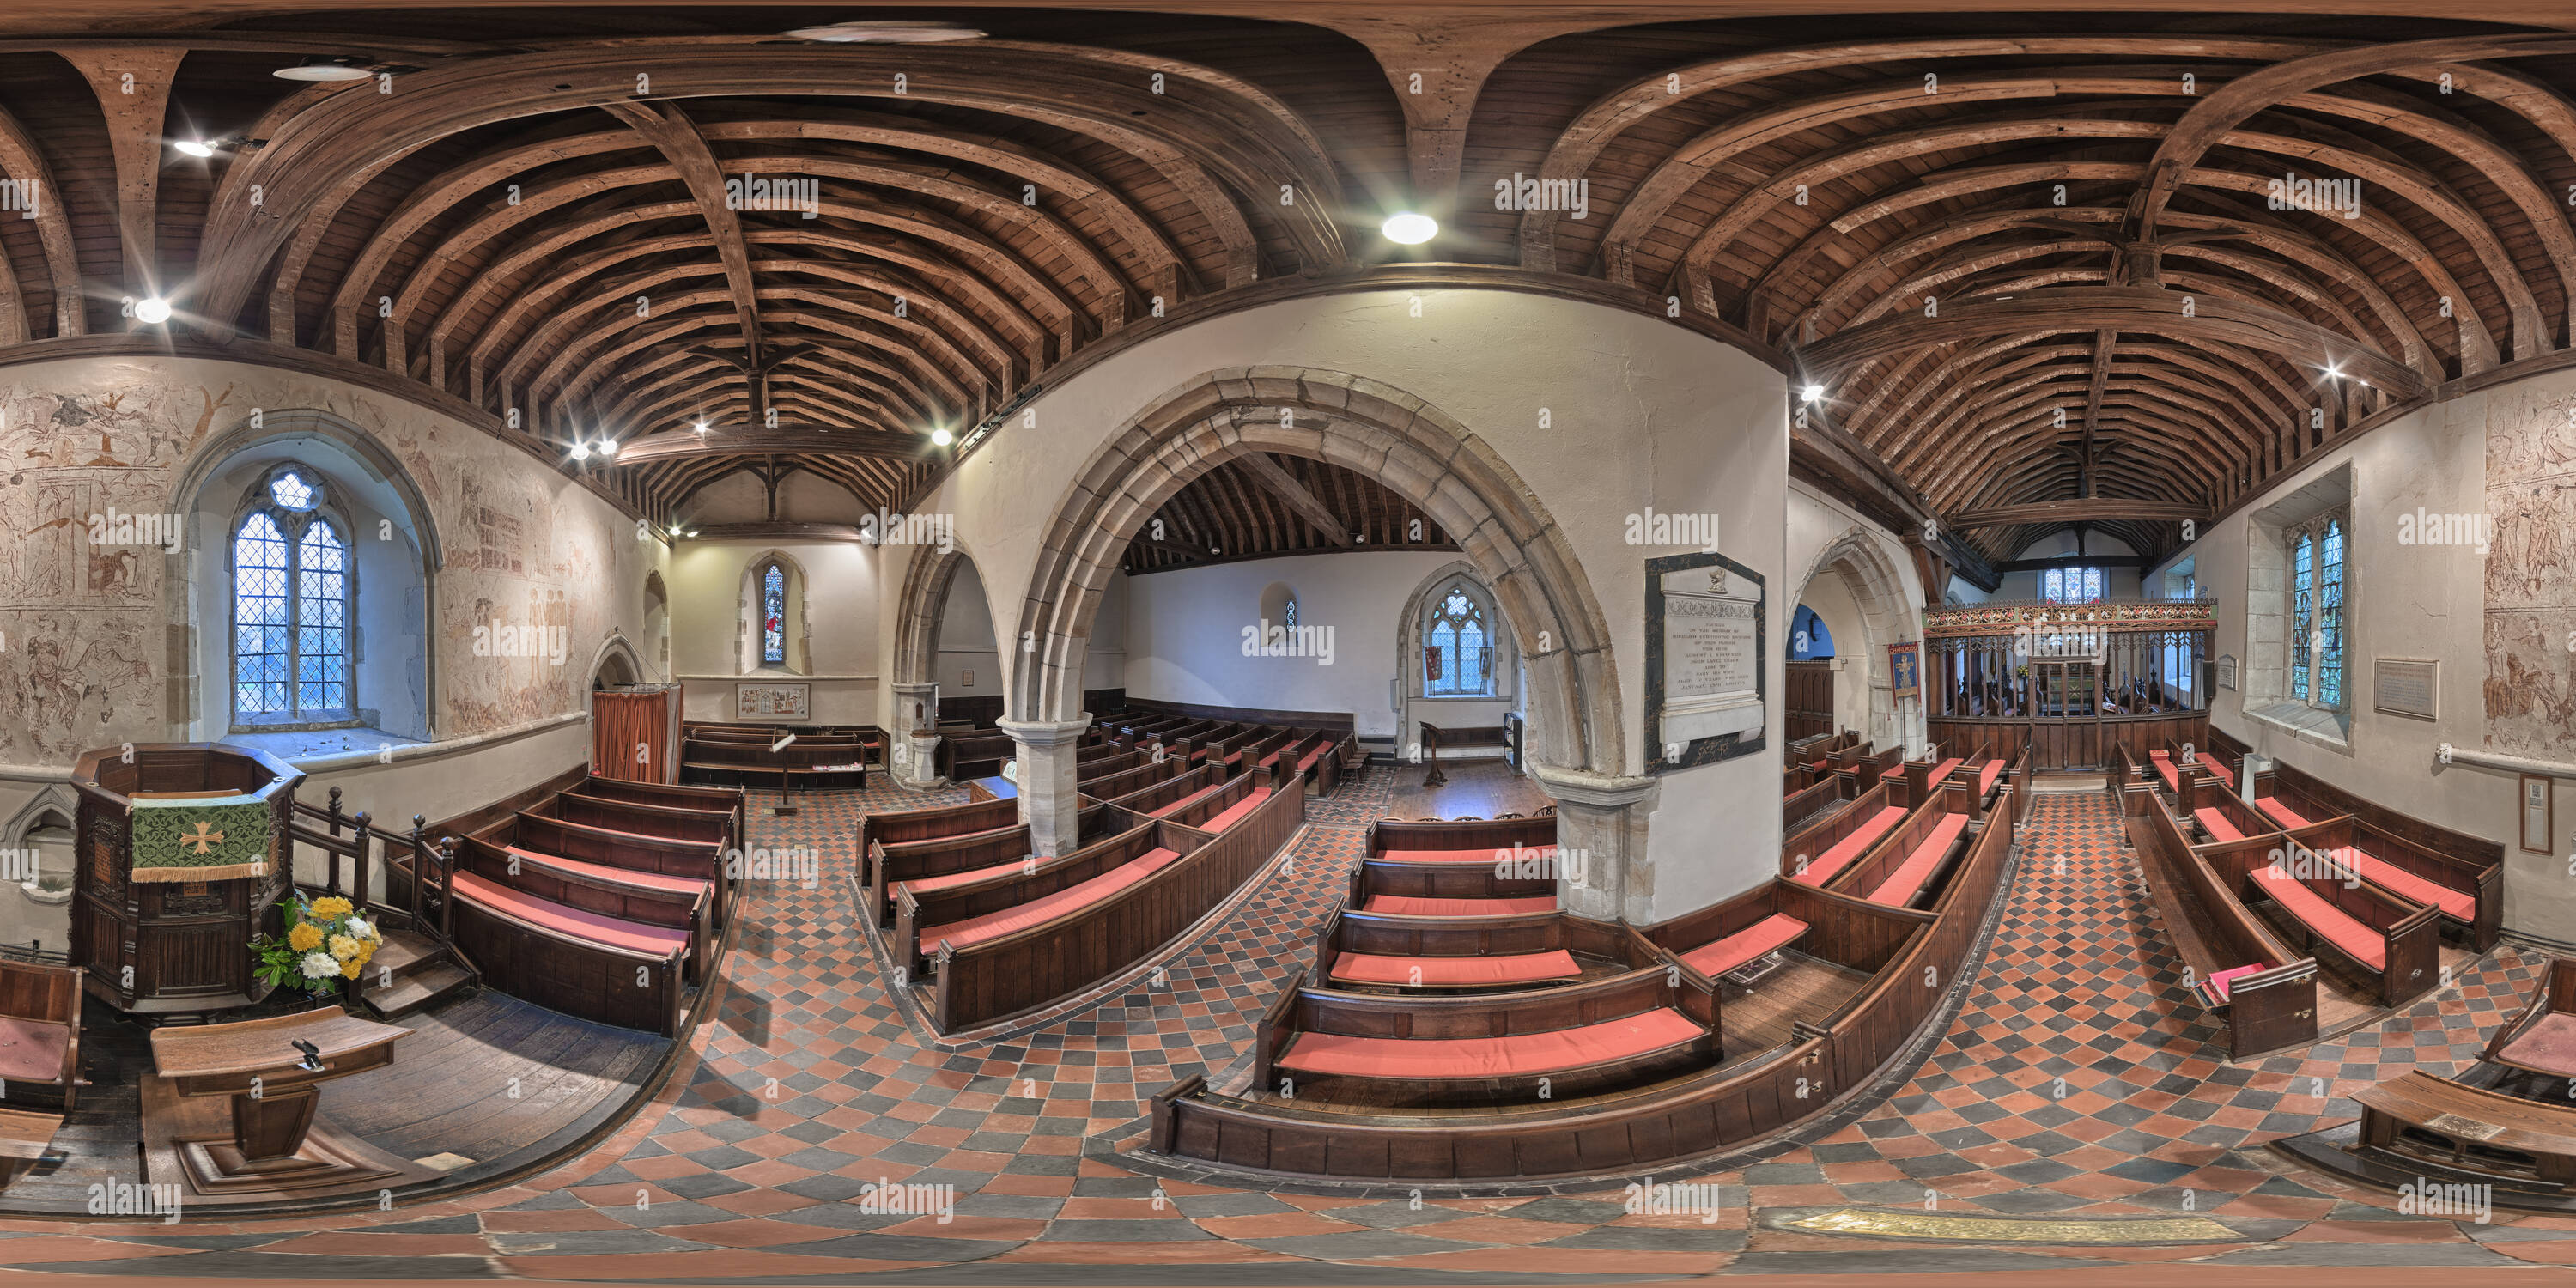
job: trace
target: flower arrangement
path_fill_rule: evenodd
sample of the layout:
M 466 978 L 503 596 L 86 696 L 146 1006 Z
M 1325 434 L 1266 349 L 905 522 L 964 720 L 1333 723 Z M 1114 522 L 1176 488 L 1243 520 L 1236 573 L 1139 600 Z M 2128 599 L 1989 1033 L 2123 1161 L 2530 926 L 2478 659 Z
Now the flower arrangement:
M 350 899 L 334 895 L 307 900 L 298 892 L 279 903 L 287 910 L 288 924 L 284 936 L 257 936 L 249 944 L 258 960 L 254 972 L 269 984 L 298 986 L 319 996 L 338 991 L 343 981 L 356 979 L 384 942 L 379 928 L 358 914 Z

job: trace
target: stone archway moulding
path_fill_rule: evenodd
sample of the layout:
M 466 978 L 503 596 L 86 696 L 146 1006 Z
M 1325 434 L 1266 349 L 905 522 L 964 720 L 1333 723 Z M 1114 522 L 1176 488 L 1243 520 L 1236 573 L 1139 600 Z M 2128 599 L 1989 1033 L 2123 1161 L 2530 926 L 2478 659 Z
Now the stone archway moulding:
M 1180 487 L 1226 461 L 1256 451 L 1305 456 L 1356 470 L 1418 505 L 1456 539 L 1479 580 L 1492 591 L 1527 667 L 1526 691 L 1536 758 L 1555 767 L 1601 777 L 1628 774 L 1617 675 L 1605 617 L 1569 543 L 1531 490 L 1488 444 L 1453 417 L 1398 389 L 1344 372 L 1293 366 L 1214 370 L 1182 383 L 1141 410 L 1123 431 L 1091 455 L 1046 529 L 1019 625 L 1034 632 L 1034 647 L 1009 653 L 1009 708 L 1023 725 L 1080 722 L 1083 659 L 1097 607 L 1132 535 Z
M 1894 699 L 1886 668 L 1887 647 L 1908 637 L 1911 618 L 1901 573 L 1881 540 L 1856 523 L 1828 542 L 1812 561 L 1797 590 L 1801 601 L 1817 578 L 1831 574 L 1840 579 L 1858 606 L 1862 620 L 1861 655 L 1869 688 L 1872 728 L 1866 731 L 1875 743 L 1888 733 L 1904 742 L 1909 758 L 1921 752 L 1921 719 L 1906 720 Z

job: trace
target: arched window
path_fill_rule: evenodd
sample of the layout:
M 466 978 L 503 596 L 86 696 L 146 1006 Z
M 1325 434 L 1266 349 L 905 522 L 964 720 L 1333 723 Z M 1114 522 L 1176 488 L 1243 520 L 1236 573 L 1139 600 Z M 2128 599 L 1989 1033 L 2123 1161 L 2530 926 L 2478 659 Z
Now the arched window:
M 233 719 L 236 724 L 354 723 L 350 644 L 351 569 L 347 539 L 341 524 L 323 511 L 324 491 L 318 475 L 291 465 L 268 475 L 235 528 L 232 537 Z
M 2310 635 L 2314 603 L 2313 573 L 2314 565 L 2314 538 L 2310 533 L 2300 533 L 2293 548 L 2291 589 L 2292 593 L 2290 630 L 2291 642 L 2291 691 L 2294 698 L 2304 701 L 2309 700 L 2311 692 L 2311 642 Z
M 2342 618 L 2344 547 L 2344 532 L 2339 518 L 2330 519 L 2324 531 L 2317 580 L 2317 704 L 2329 708 L 2340 708 L 2343 700 L 2343 651 Z
M 1422 633 L 1424 654 L 1424 696 L 1429 697 L 1491 696 L 1494 692 L 1492 627 L 1482 603 L 1461 583 L 1453 583 L 1428 601 Z
M 785 575 L 779 564 L 772 562 L 764 569 L 761 579 L 762 625 L 762 662 L 766 665 L 783 665 L 785 658 Z
M 1292 597 L 1286 600 L 1282 610 L 1283 624 L 1286 628 L 1293 631 L 1298 624 L 1298 601 Z

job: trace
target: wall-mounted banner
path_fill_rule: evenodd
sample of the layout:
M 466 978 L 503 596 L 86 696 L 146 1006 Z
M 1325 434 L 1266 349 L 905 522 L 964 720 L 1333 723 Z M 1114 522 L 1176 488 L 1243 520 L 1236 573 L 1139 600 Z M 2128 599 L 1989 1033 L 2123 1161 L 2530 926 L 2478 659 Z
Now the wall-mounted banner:
M 1764 750 L 1767 725 L 1767 609 L 1763 577 L 1717 553 L 1698 553 L 1646 560 L 1646 735 L 1649 773 L 1719 762 Z
M 802 720 L 808 718 L 810 684 L 744 683 L 737 686 L 737 719 Z
M 1908 641 L 1888 645 L 1892 695 L 1896 699 L 1919 698 L 1921 694 L 1921 641 Z

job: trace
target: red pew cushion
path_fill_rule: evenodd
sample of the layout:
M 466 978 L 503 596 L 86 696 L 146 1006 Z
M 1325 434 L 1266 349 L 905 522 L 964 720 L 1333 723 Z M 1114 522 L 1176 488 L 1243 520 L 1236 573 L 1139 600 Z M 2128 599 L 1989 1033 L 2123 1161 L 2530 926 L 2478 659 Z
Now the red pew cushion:
M 1437 917 L 1505 916 L 1552 912 L 1557 908 L 1554 896 L 1537 896 L 1510 898 L 1452 898 L 1374 895 L 1367 900 L 1360 911 L 1374 914 Z
M 2224 785 L 2232 789 L 2235 785 L 2234 772 L 2224 764 L 2214 759 L 2202 757 L 2196 763 Z
M 576 939 L 664 957 L 684 952 L 689 942 L 686 928 L 653 926 L 591 912 L 515 890 L 469 872 L 459 871 L 452 875 L 457 896 L 511 917 Z
M 2364 878 L 2412 901 L 2436 907 L 2443 915 L 2460 922 L 2475 922 L 2476 902 L 2472 894 L 2447 887 L 2401 868 L 2355 847 L 2347 847 L 2337 856 Z
M 1421 957 L 1338 953 L 1329 974 L 1334 981 L 1377 985 L 1435 988 L 1504 986 L 1580 978 L 1581 970 L 1570 954 L 1562 949 L 1537 953 L 1450 957 Z
M 1369 857 L 1375 861 L 1405 863 L 1458 864 L 1478 864 L 1491 865 L 1499 861 L 1497 853 L 1510 853 L 1515 863 L 1531 858 L 1553 860 L 1557 846 L 1551 844 L 1541 847 L 1524 847 L 1514 854 L 1510 847 L 1489 847 L 1454 850 L 1391 850 Z
M 1071 887 L 993 913 L 922 930 L 917 939 L 922 955 L 933 956 L 943 939 L 961 949 L 1069 914 L 1106 898 L 1152 875 L 1182 857 L 1173 850 L 1157 848 L 1134 860 Z
M 2151 751 L 2151 762 L 2169 791 L 2179 791 L 2179 779 L 2177 770 L 2168 753 L 2162 750 Z
M 2309 826 L 2312 822 L 2271 796 L 2257 798 L 2256 804 L 2261 811 L 2286 827 L 2296 828 Z
M 1681 959 L 1711 978 L 1722 975 L 1799 939 L 1810 929 L 1808 922 L 1776 912 L 1750 927 L 1684 954 Z
M 2497 1051 L 2496 1060 L 2521 1068 L 2556 1072 L 2576 1069 L 2576 1014 L 2551 1012 L 2542 1015 Z M 50 1077 L 48 1073 L 28 1076 Z
M 1269 788 L 1255 788 L 1247 792 L 1243 799 L 1197 826 L 1206 831 L 1223 832 L 1242 820 L 1270 795 Z
M 1963 759 L 1954 757 L 1940 762 L 1933 767 L 1928 776 L 1927 782 L 1936 785 L 1944 781 L 1964 763 Z
M 2385 937 L 2337 909 L 2303 883 L 2271 866 L 2254 868 L 2253 876 L 2278 903 L 2303 925 L 2340 948 L 2373 971 L 2385 969 Z
M 552 855 L 513 846 L 506 850 L 529 863 L 596 880 L 619 883 L 677 894 L 705 893 L 712 888 L 712 880 L 660 874 Z
M 911 891 L 917 895 L 963 885 L 979 880 L 1012 872 L 1025 872 L 1028 867 L 1028 857 L 1000 864 L 958 871 L 927 877 L 909 879 L 896 883 L 897 889 Z
M 2204 806 L 2194 810 L 2194 816 L 2216 841 L 2233 841 L 2243 839 L 2243 835 L 2218 808 Z
M 50 1083 L 60 1078 L 71 1033 L 69 1024 L 0 1016 L 0 1078 L 32 1082 Z
M 1812 886 L 1822 886 L 1901 821 L 1907 813 L 1902 807 L 1886 806 L 1875 816 L 1865 821 L 1849 835 L 1809 862 L 1805 870 L 1794 875 L 1791 879 Z
M 1308 1033 L 1298 1035 L 1275 1063 L 1280 1068 L 1303 1073 L 1415 1080 L 1526 1077 L 1566 1073 L 1642 1056 L 1691 1043 L 1707 1032 L 1674 1009 L 1661 1009 L 1575 1028 L 1500 1037 L 1461 1039 L 1394 1039 Z
M 1943 815 L 1930 833 L 1885 880 L 1866 896 L 1872 902 L 1902 906 L 1917 896 L 1935 873 L 1951 847 L 1966 828 L 1968 816 L 1962 812 Z
M 1978 781 L 1980 794 L 1991 792 L 1997 780 L 2008 766 L 1998 757 L 1987 762 L 1980 772 Z
M 1153 816 L 1159 818 L 1166 817 L 1182 809 L 1203 797 L 1222 789 L 1225 784 L 1218 784 L 1187 795 L 1180 800 L 1153 811 Z

